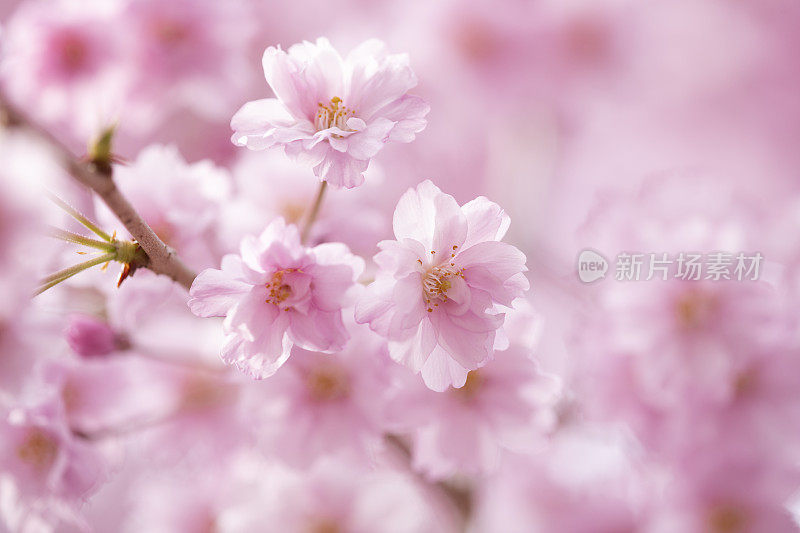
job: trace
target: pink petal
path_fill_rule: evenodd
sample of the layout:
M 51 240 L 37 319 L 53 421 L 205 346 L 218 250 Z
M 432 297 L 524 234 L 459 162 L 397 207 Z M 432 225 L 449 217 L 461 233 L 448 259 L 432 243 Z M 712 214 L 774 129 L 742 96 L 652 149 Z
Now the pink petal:
M 340 153 L 332 149 L 328 149 L 323 159 L 318 165 L 314 167 L 314 173 L 321 179 L 327 181 L 333 188 L 353 188 L 361 185 L 364 181 L 363 173 L 367 168 L 369 162 L 356 159 L 347 154 Z
M 396 124 L 389 134 L 388 141 L 408 143 L 415 139 L 416 134 L 424 130 L 427 125 L 427 119 L 424 117 L 430 112 L 430 105 L 419 97 L 407 95 L 393 102 L 376 112 L 376 115 L 381 116 L 393 121 Z
M 460 365 L 469 370 L 475 369 L 491 358 L 494 339 L 494 332 L 478 332 L 467 329 L 455 322 L 447 315 L 443 313 L 435 313 L 431 315 L 434 320 L 434 326 L 438 334 L 439 345 L 447 351 Z
M 384 277 L 376 280 L 368 286 L 357 303 L 355 309 L 355 319 L 359 324 L 370 323 L 372 329 L 381 332 L 374 327 L 374 322 L 389 312 L 394 305 L 392 298 L 392 293 L 394 285 L 394 281 L 392 278 Z
M 231 127 L 235 132 L 232 138 L 233 143 L 242 146 L 246 146 L 252 149 L 263 149 L 268 148 L 277 142 L 273 135 L 275 127 L 289 127 L 294 123 L 293 119 L 284 106 L 279 100 L 272 98 L 248 102 L 243 105 L 232 118 Z
M 461 365 L 450 357 L 442 348 L 437 346 L 430 355 L 421 370 L 422 377 L 425 384 L 428 388 L 438 392 L 445 392 L 450 386 L 457 387 L 462 387 L 466 381 L 468 370 L 464 369 Z
M 429 250 L 437 251 L 442 258 L 449 257 L 453 245 L 458 246 L 462 244 L 467 232 L 466 219 L 454 198 L 441 192 L 430 180 L 426 180 L 413 189 L 409 189 L 400 199 L 396 208 L 393 219 L 393 228 L 397 240 L 412 239 L 419 241 Z
M 412 336 L 405 340 L 401 341 L 389 341 L 389 352 L 392 359 L 406 366 L 415 372 L 419 372 L 423 367 L 436 346 L 436 333 L 429 320 L 423 320 L 418 327 Z
M 190 290 L 190 297 L 188 301 L 188 305 L 193 314 L 201 317 L 224 316 L 232 306 L 250 290 L 251 286 L 244 282 L 233 279 L 226 273 L 220 270 L 212 269 L 205 269 L 195 279 Z
M 288 311 L 290 321 L 289 334 L 295 344 L 304 349 L 323 352 L 336 352 L 343 349 L 349 337 L 343 323 L 340 311 L 326 312 L 313 309 L 306 315 Z
M 481 196 L 462 206 L 462 210 L 467 218 L 468 232 L 464 247 L 466 249 L 482 241 L 499 241 L 504 237 L 510 225 L 510 218 L 500 206 Z
M 465 271 L 474 266 L 483 267 L 498 279 L 503 281 L 521 272 L 527 271 L 525 255 L 518 249 L 510 244 L 494 241 L 484 241 L 467 248 L 457 255 L 457 262 Z
M 375 156 L 384 145 L 390 132 L 394 126 L 393 122 L 384 118 L 378 118 L 365 129 L 350 136 L 346 139 L 347 143 L 347 153 L 351 156 L 357 159 L 366 160 Z
M 351 91 L 347 97 L 349 105 L 358 110 L 361 117 L 369 120 L 378 110 L 399 99 L 411 89 L 417 85 L 418 81 L 416 76 L 409 66 L 409 58 L 407 54 L 388 54 L 384 44 L 376 40 L 371 40 L 363 43 L 353 50 L 347 57 L 347 62 L 351 67 Z

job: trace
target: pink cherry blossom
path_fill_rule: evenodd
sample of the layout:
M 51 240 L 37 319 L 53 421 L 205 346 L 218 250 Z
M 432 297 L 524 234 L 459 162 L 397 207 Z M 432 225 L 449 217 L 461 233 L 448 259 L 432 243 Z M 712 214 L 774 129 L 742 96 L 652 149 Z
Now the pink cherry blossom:
M 479 369 L 470 371 L 464 386 L 441 392 L 431 391 L 420 384 L 404 386 L 398 390 L 390 403 L 394 407 L 391 418 L 402 428 L 414 430 L 414 466 L 434 478 L 445 478 L 457 473 L 484 474 L 492 472 L 498 464 L 502 451 L 530 451 L 543 446 L 546 435 L 554 428 L 555 416 L 554 407 L 558 396 L 559 380 L 540 371 L 525 350 L 515 347 L 496 354 L 494 359 Z
M 274 451 L 276 456 L 290 463 L 305 466 L 320 458 L 335 455 L 363 461 L 382 439 L 392 369 L 398 366 L 389 359 L 385 341 L 365 326 L 352 324 L 351 317 L 349 330 L 352 337 L 343 351 L 335 354 L 325 354 L 294 348 L 290 360 L 269 380 L 269 385 L 260 391 L 252 390 L 252 412 L 260 413 L 258 426 L 263 429 L 269 448 Z
M 482 196 L 460 207 L 453 197 L 443 193 L 429 180 L 402 195 L 394 214 L 393 224 L 396 240 L 379 242 L 380 251 L 374 258 L 381 271 L 356 306 L 356 319 L 388 339 L 391 357 L 421 374 L 428 387 L 441 392 L 451 385 L 461 387 L 466 381 L 468 372 L 482 366 L 492 357 L 496 333 L 505 319 L 498 306 L 510 307 L 515 299 L 528 289 L 524 254 L 514 247 L 501 241 L 511 222 L 500 207 Z
M 165 243 L 174 248 L 188 262 L 194 266 L 201 267 L 215 264 L 219 257 L 214 228 L 219 219 L 221 210 L 220 204 L 230 196 L 230 177 L 227 171 L 208 160 L 191 163 L 187 163 L 175 146 L 151 145 L 140 152 L 136 160 L 129 166 L 122 166 L 115 172 L 118 185 L 133 203 L 143 217 Z M 106 228 L 120 228 L 119 223 L 103 204 L 97 199 L 99 215 Z
M 228 242 L 235 246 L 245 235 L 259 232 L 263 229 L 264 221 L 281 215 L 287 222 L 300 225 L 307 220 L 318 186 L 314 181 L 307 179 L 310 171 L 299 162 L 290 160 L 278 151 L 255 152 L 241 150 L 233 168 L 234 192 L 231 199 L 223 205 L 224 212 L 220 222 L 224 233 L 223 242 Z M 386 235 L 389 229 L 389 223 L 382 206 L 380 210 L 375 206 L 376 198 L 382 198 L 385 192 L 381 167 L 373 164 L 366 173 L 366 185 L 354 190 L 334 190 L 328 191 L 309 233 L 309 242 L 314 244 L 333 241 L 345 243 L 354 253 L 364 256 L 374 253 L 375 243 Z
M 342 309 L 364 267 L 363 260 L 351 254 L 345 245 L 337 243 L 326 243 L 308 249 L 301 244 L 296 226 L 287 226 L 281 217 L 270 224 L 258 238 L 250 237 L 243 239 L 239 255 L 227 255 L 222 259 L 222 270 L 208 269 L 200 273 L 191 288 L 189 306 L 193 313 L 202 317 L 225 316 L 224 329 L 228 336 L 222 352 L 222 359 L 258 379 L 270 376 L 287 360 L 294 345 L 306 349 L 330 353 L 341 351 L 349 336 L 342 321 Z
M 283 145 L 287 154 L 314 166 L 314 175 L 336 187 L 354 188 L 362 184 L 369 161 L 390 141 L 409 143 L 425 128 L 428 105 L 419 98 L 406 93 L 417 85 L 417 79 L 410 67 L 407 54 L 389 54 L 384 44 L 377 40 L 365 41 L 343 59 L 326 38 L 319 38 L 315 43 L 305 42 L 291 46 L 287 52 L 271 46 L 264 54 L 263 63 L 266 78 L 276 97 L 246 103 L 233 118 L 230 125 L 235 132 L 232 139 L 235 144 L 257 150 Z
M 76 509 L 106 478 L 106 465 L 98 450 L 89 442 L 72 433 L 66 423 L 61 401 L 57 397 L 47 399 L 31 407 L 16 407 L 5 414 L 0 424 L 0 479 L 5 480 L 10 479 L 21 507 L 28 510 L 27 514 L 65 514 L 60 519 L 69 518 L 69 509 Z M 59 513 L 51 512 L 61 508 Z
M 230 512 L 238 518 L 236 531 L 263 531 L 267 533 L 343 531 L 357 533 L 425 533 L 451 530 L 446 528 L 437 501 L 424 492 L 412 477 L 386 468 L 365 469 L 360 463 L 326 460 L 305 472 L 273 467 L 268 472 L 268 483 L 262 483 L 262 489 L 244 500 Z
M 247 48 L 255 30 L 248 7 L 250 3 L 238 0 L 221 3 L 210 0 L 178 0 L 167 2 L 156 0 L 128 0 L 119 20 L 128 26 L 128 31 L 124 32 L 126 50 L 135 66 L 132 70 L 132 97 L 141 106 L 153 108 L 152 113 L 157 115 L 166 103 L 177 108 L 187 107 L 201 116 L 213 119 L 222 118 L 234 109 L 249 83 L 255 79 L 254 70 L 248 67 Z
M 119 48 L 119 35 L 110 30 L 120 3 L 90 0 L 82 5 L 68 0 L 59 0 L 55 2 L 25 2 L 13 15 L 4 34 L 4 55 L 0 82 L 15 99 L 31 107 L 38 118 L 63 127 L 68 133 L 79 134 L 81 138 L 97 133 L 93 130 L 113 118 L 122 109 L 127 83 L 123 65 L 113 59 Z

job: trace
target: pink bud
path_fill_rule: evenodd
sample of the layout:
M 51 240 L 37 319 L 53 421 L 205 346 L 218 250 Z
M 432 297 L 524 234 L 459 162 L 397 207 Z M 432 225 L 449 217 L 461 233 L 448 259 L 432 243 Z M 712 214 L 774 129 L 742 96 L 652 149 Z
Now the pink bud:
M 74 352 L 83 357 L 98 357 L 105 356 L 117 349 L 116 336 L 107 322 L 86 315 L 78 315 L 73 317 L 65 331 L 67 341 Z

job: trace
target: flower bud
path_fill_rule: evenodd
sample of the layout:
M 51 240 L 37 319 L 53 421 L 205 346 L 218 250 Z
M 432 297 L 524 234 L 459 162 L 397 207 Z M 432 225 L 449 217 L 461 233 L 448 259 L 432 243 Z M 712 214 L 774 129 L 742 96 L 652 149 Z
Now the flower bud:
M 65 332 L 66 339 L 72 350 L 77 354 L 85 358 L 103 357 L 118 349 L 116 336 L 107 322 L 88 316 L 80 315 L 72 318 Z

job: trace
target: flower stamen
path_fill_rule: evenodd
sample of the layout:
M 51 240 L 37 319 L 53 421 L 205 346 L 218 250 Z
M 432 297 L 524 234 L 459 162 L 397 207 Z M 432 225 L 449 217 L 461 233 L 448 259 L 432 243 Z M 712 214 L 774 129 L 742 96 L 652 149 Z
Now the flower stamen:
M 49 467 L 55 461 L 58 449 L 58 445 L 54 439 L 43 431 L 37 428 L 33 430 L 23 444 L 18 448 L 17 453 L 20 459 L 32 465 L 33 467 L 41 470 Z
M 352 131 L 347 125 L 348 118 L 354 116 L 354 112 L 343 105 L 340 97 L 333 97 L 328 105 L 324 105 L 318 102 L 318 110 L 315 119 L 314 124 L 317 131 L 322 131 L 330 128 L 335 127 L 343 131 Z
M 296 269 L 286 269 L 284 270 L 280 270 L 274 273 L 270 282 L 265 285 L 268 291 L 266 302 L 275 305 L 279 305 L 289 298 L 292 294 L 292 290 L 291 286 L 283 282 L 284 273 L 296 271 Z
M 452 282 L 451 278 L 458 276 L 463 278 L 463 274 L 461 270 L 455 267 L 454 262 L 450 264 L 432 267 L 425 275 L 422 282 L 423 290 L 425 298 L 428 308 L 428 312 L 432 312 L 434 307 L 438 306 L 438 302 L 443 302 L 447 300 L 447 292 L 452 286 Z

